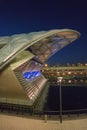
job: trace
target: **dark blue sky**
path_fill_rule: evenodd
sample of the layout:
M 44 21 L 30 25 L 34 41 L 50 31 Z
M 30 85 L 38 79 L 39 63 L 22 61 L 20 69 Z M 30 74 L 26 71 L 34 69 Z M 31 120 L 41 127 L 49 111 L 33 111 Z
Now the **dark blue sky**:
M 54 65 L 58 63 L 60 64 L 64 64 L 68 62 L 72 63 L 83 62 L 81 63 L 86 63 L 87 61 L 87 13 L 86 0 L 76 0 L 70 1 L 60 0 L 62 1 L 56 0 L 49 0 L 43 1 L 39 0 L 34 1 L 34 0 L 30 1 L 32 0 L 0 0 L 0 36 L 12 35 L 14 34 L 27 33 L 37 31 L 47 30 L 54 29 L 60 29 L 67 28 L 76 30 L 80 32 L 81 33 L 81 37 L 77 40 L 61 50 L 52 57 L 48 62 L 50 65 Z

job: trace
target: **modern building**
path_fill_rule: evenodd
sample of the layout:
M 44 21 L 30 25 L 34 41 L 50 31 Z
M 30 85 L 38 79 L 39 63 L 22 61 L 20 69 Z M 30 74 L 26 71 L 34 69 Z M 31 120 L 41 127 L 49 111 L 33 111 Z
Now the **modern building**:
M 42 74 L 41 71 L 41 69 L 43 65 L 51 56 L 64 47 L 78 38 L 79 38 L 80 34 L 79 32 L 69 29 L 62 29 L 60 30 L 52 30 L 48 31 L 34 32 L 27 34 L 21 34 L 3 37 L 0 37 L 0 105 L 1 103 L 0 108 L 3 109 L 8 106 L 9 108 L 12 107 L 15 109 L 14 106 L 18 105 L 19 106 L 29 108 L 33 107 L 36 101 L 39 97 L 43 89 L 45 89 L 46 84 L 47 80 Z

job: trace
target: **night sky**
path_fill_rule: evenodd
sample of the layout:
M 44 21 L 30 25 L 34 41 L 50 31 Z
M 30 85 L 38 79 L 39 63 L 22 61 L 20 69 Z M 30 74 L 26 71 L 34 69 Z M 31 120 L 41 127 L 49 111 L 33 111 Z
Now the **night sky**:
M 62 64 L 71 63 L 75 63 L 79 62 L 83 63 L 87 63 L 87 7 L 86 0 L 68 0 L 70 1 L 64 0 L 45 0 L 47 1 L 37 0 L 0 0 L 0 36 L 4 36 L 16 34 L 26 33 L 38 31 L 56 29 L 65 29 L 63 28 L 69 29 L 73 29 L 78 31 L 81 33 L 81 37 L 77 40 L 72 43 L 58 52 L 51 58 L 49 59 L 47 63 L 51 65 Z

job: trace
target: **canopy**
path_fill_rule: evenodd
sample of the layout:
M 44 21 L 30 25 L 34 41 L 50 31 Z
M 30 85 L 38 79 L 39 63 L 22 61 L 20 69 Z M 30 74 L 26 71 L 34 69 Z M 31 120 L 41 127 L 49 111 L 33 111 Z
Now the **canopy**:
M 35 55 L 35 57 L 43 63 L 50 57 L 58 51 L 73 41 L 77 39 L 80 35 L 80 33 L 76 31 L 69 29 L 61 29 L 59 30 L 54 30 L 46 31 L 34 32 L 26 34 L 21 34 L 9 36 L 4 37 L 0 37 L 0 70 L 5 66 L 11 62 L 16 56 L 22 52 L 27 49 L 29 51 Z

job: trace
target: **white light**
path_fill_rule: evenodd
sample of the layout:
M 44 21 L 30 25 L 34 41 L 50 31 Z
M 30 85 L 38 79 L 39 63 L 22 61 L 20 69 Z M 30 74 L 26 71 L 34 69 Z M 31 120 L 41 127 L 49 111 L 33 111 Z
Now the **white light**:
M 70 80 L 67 82 L 71 83 L 73 81 Z
M 83 72 L 80 72 L 80 74 L 83 74 Z
M 70 70 L 68 73 L 69 74 L 71 74 Z
M 58 81 L 58 82 L 62 82 L 63 77 L 57 77 Z

